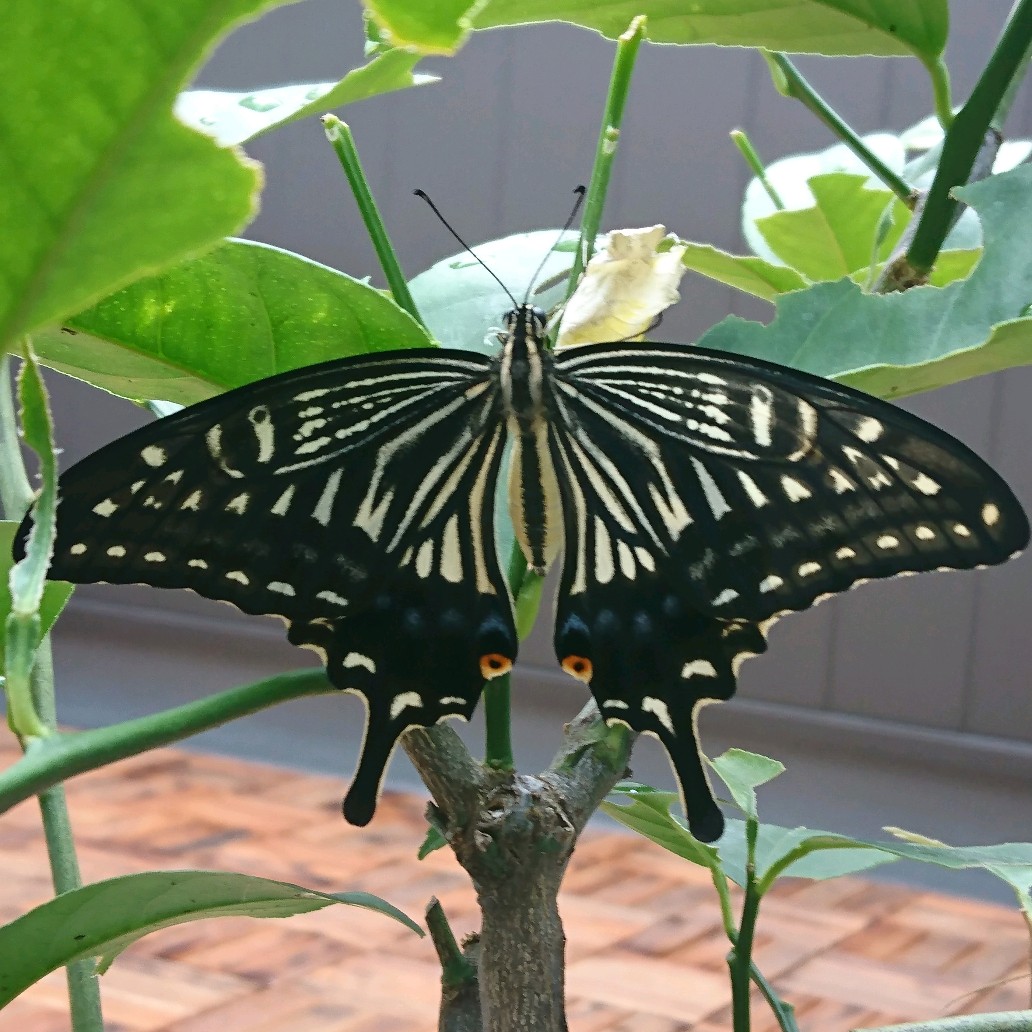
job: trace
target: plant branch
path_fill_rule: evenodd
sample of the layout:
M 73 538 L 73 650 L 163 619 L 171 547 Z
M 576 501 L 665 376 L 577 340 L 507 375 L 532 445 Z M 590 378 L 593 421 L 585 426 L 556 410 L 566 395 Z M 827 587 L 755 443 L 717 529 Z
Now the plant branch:
M 444 724 L 429 727 L 414 727 L 404 734 L 401 740 L 403 748 L 433 797 L 444 819 L 449 826 L 463 826 L 479 812 L 487 784 L 484 769 L 472 756 L 454 729 Z
M 990 59 L 967 101 L 955 117 L 945 138 L 936 175 L 930 188 L 915 233 L 905 256 L 907 264 L 918 277 L 925 275 L 931 270 L 959 209 L 959 202 L 952 197 L 953 188 L 969 181 L 977 157 L 986 145 L 987 135 L 999 137 L 999 129 L 994 124 L 999 109 L 1011 92 L 1012 83 L 1023 72 L 1032 35 L 1032 0 L 1020 0 L 1015 6 Z
M 742 915 L 728 962 L 731 979 L 733 1023 L 733 1032 L 750 1032 L 750 989 L 754 968 L 752 961 L 752 950 L 759 905 L 762 898 L 758 890 L 755 874 L 755 849 L 758 830 L 758 823 L 755 817 L 748 817 L 746 823 L 747 850 L 746 877 Z
M 766 169 L 759 155 L 745 131 L 740 129 L 734 129 L 729 134 L 733 142 L 774 205 L 776 209 L 780 211 L 785 210 L 785 204 L 768 178 Z
M 566 297 L 568 301 L 576 287 L 593 252 L 599 230 L 613 165 L 620 136 L 625 106 L 638 51 L 644 38 L 647 18 L 639 16 L 632 20 L 627 30 L 619 37 L 590 181 L 586 192 L 579 244 L 571 270 Z
M 764 51 L 764 56 L 774 75 L 776 88 L 785 96 L 799 101 L 823 123 L 861 160 L 866 167 L 908 206 L 912 206 L 915 192 L 913 187 L 878 157 L 863 141 L 859 136 L 827 103 L 813 88 L 784 54 Z
M 541 779 L 555 788 L 557 796 L 562 799 L 567 817 L 578 834 L 601 802 L 619 780 L 624 777 L 636 734 L 623 725 L 607 726 L 592 699 L 585 705 L 577 716 L 565 726 L 562 746 Z
M 350 127 L 331 113 L 322 118 L 327 138 L 333 147 L 347 178 L 394 300 L 402 308 L 426 328 L 409 289 L 386 228 L 365 176 Z
M 0 773 L 0 812 L 5 811 L 20 801 L 45 790 L 68 778 L 162 745 L 166 745 L 248 714 L 291 699 L 335 692 L 322 669 L 293 672 L 230 690 L 156 714 L 95 730 L 57 734 L 30 743 L 23 758 Z

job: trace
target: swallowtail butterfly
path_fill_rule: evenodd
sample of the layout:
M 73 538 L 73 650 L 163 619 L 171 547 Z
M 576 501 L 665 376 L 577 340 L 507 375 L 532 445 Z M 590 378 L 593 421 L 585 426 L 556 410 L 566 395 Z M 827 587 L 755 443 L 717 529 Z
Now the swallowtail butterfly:
M 589 686 L 604 717 L 661 739 L 679 781 L 691 830 L 703 841 L 718 837 L 724 824 L 699 756 L 693 721 L 702 702 L 731 698 L 741 660 L 766 650 L 765 633 L 774 619 L 865 580 L 908 572 L 1001 563 L 1027 543 L 1030 530 L 1023 510 L 1001 477 L 957 440 L 912 415 L 851 389 L 776 365 L 674 344 L 603 343 L 551 352 L 544 347 L 545 314 L 525 304 L 508 315 L 503 346 L 495 357 L 448 349 L 422 349 L 347 358 L 261 380 L 186 409 L 110 444 L 63 474 L 52 576 L 75 582 L 134 582 L 192 590 L 252 613 L 282 616 L 291 642 L 320 652 L 333 685 L 363 696 L 368 708 L 365 739 L 343 813 L 355 825 L 371 820 L 385 766 L 400 735 L 409 728 L 471 715 L 486 680 L 508 672 L 518 655 L 512 603 L 496 549 L 493 507 L 507 441 L 511 444 L 510 507 L 517 538 L 531 568 L 542 573 L 562 553 L 553 642 L 562 669 Z M 15 554 L 23 554 L 29 521 L 20 529 Z

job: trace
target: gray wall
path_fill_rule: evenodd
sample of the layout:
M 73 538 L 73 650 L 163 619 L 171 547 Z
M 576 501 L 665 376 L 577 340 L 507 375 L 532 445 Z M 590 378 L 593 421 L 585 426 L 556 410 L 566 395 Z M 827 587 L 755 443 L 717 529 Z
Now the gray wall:
M 992 571 L 924 577 L 866 586 L 776 626 L 769 656 L 745 665 L 739 700 L 705 719 L 713 751 L 732 743 L 766 751 L 790 762 L 790 774 L 769 791 L 770 818 L 869 832 L 893 822 L 959 840 L 1024 837 L 1032 809 L 1023 788 L 1032 773 L 1032 636 L 1026 631 L 1032 560 Z M 454 250 L 453 242 L 410 192 L 423 186 L 472 241 L 558 224 L 566 214 L 571 188 L 588 177 L 613 46 L 594 34 L 553 26 L 477 35 L 455 59 L 426 62 L 444 82 L 367 102 L 345 111 L 403 262 L 413 274 Z M 761 58 L 750 51 L 647 46 L 641 51 L 607 215 L 610 227 L 664 223 L 685 237 L 741 251 L 737 209 L 748 175 L 726 133 L 743 125 L 766 160 L 834 142 L 804 109 L 774 92 Z M 88 587 L 57 634 L 62 714 L 67 721 L 88 724 L 120 719 L 308 660 L 282 643 L 276 626 L 182 594 Z M 376 267 L 351 199 L 316 120 L 261 138 L 248 150 L 266 165 L 268 190 L 250 235 L 361 276 Z M 361 58 L 357 13 L 348 4 L 306 0 L 238 33 L 218 51 L 198 81 L 208 87 L 239 88 L 334 77 Z M 1032 373 L 1023 370 L 970 383 L 913 400 L 913 409 L 950 430 L 999 467 L 1028 507 L 1032 504 L 1032 467 L 1026 445 L 1032 419 L 1026 397 Z M 357 701 L 335 699 L 295 705 L 211 735 L 200 744 L 338 771 L 350 769 L 361 718 Z M 799 63 L 824 94 L 860 132 L 904 127 L 929 112 L 928 81 L 915 61 L 805 59 Z M 526 737 L 517 744 L 527 768 L 543 761 L 556 742 L 558 722 L 581 703 L 577 686 L 556 674 L 546 629 L 536 633 L 522 665 L 516 705 Z M 98 401 L 78 384 L 53 383 L 68 462 L 141 420 L 129 406 Z M 989 52 L 1010 0 L 957 3 L 949 57 L 956 97 L 962 101 Z M 681 309 L 664 321 L 663 336 L 690 341 L 729 312 L 767 319 L 770 309 L 698 278 L 685 281 Z M 657 749 L 645 746 L 635 773 L 667 784 L 668 777 Z M 1011 115 L 1010 135 L 1032 134 L 1032 106 L 1025 90 Z

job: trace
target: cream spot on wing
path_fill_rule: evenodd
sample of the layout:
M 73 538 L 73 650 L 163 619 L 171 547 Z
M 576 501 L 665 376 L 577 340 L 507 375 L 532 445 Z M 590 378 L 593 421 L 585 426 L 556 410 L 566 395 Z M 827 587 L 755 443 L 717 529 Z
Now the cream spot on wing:
M 97 515 L 105 518 L 110 516 L 118 510 L 119 506 L 110 499 L 106 499 L 94 506 L 92 511 Z
M 631 548 L 624 541 L 620 540 L 617 543 L 617 552 L 620 570 L 623 576 L 629 580 L 634 580 L 636 573 L 636 566 Z
M 288 512 L 295 490 L 295 486 L 291 483 L 282 493 L 272 507 L 271 511 L 273 514 L 283 516 Z
M 915 530 L 915 536 L 921 540 L 932 540 L 937 536 L 934 530 L 928 526 L 920 525 Z
M 417 575 L 422 579 L 428 578 L 433 566 L 434 543 L 430 538 L 422 543 L 417 551 L 415 561 L 415 567 Z
M 642 699 L 641 709 L 645 712 L 654 714 L 660 722 L 672 735 L 675 731 L 668 707 L 662 700 L 653 697 L 647 696 Z
M 328 590 L 324 590 L 317 593 L 315 597 L 322 600 L 327 601 L 340 606 L 346 606 L 348 603 L 346 599 L 332 591 Z
M 682 678 L 689 678 L 694 676 L 713 677 L 717 677 L 717 671 L 713 664 L 709 661 L 704 659 L 696 659 L 686 663 L 683 667 L 681 673 Z
M 189 510 L 198 511 L 203 499 L 203 492 L 199 489 L 192 492 L 180 505 L 180 510 Z
M 759 589 L 761 593 L 768 593 L 775 590 L 784 584 L 784 579 L 777 575 L 772 574 L 765 578 L 759 585 Z
M 125 547 L 119 545 L 115 545 L 110 547 L 106 550 L 106 554 L 111 557 L 116 558 L 124 557 L 127 553 Z
M 293 597 L 296 593 L 294 587 L 289 583 L 278 581 L 273 581 L 268 583 L 267 590 Z
M 233 512 L 242 515 L 246 512 L 250 496 L 248 492 L 244 492 L 231 500 L 225 507 L 226 511 Z
M 886 534 L 879 537 L 876 542 L 879 548 L 884 549 L 890 549 L 897 548 L 900 543 L 899 539 L 893 535 Z
M 655 561 L 651 553 L 641 546 L 635 546 L 634 551 L 635 556 L 639 564 L 645 569 L 650 572 L 654 572 L 656 568 Z
M 738 470 L 737 475 L 750 500 L 757 509 L 768 503 L 769 499 L 763 493 L 751 476 L 742 470 Z
M 836 558 L 843 560 L 847 560 L 856 558 L 857 554 L 855 550 L 847 546 L 843 546 L 836 551 Z
M 821 571 L 821 563 L 811 561 L 803 564 L 798 569 L 798 573 L 800 577 L 808 577 Z
M 929 496 L 933 496 L 941 490 L 941 485 L 939 484 L 922 471 L 912 480 L 912 486 L 922 493 Z
M 188 566 L 191 567 L 201 569 L 208 569 L 208 563 L 202 559 L 192 559 L 188 561 Z
M 607 699 L 602 704 L 603 709 L 611 708 L 620 709 L 629 709 L 629 704 L 623 700 L 617 699 Z
M 994 503 L 988 503 L 982 507 L 982 519 L 986 526 L 992 527 L 998 523 L 1000 516 L 1000 510 Z
M 152 467 L 159 467 L 167 461 L 167 454 L 164 449 L 156 445 L 151 445 L 143 449 L 140 454 L 145 463 Z
M 784 474 L 781 478 L 782 487 L 788 499 L 793 502 L 807 499 L 812 497 L 812 492 L 802 483 L 793 477 Z
M 855 435 L 867 443 L 872 443 L 880 438 L 884 431 L 884 426 L 880 421 L 872 417 L 865 417 L 858 421 L 854 428 Z
M 953 527 L 954 532 L 961 537 L 969 537 L 971 533 L 970 529 L 965 525 L 961 523 L 956 523 Z
M 829 479 L 833 488 L 838 495 L 849 491 L 855 490 L 855 486 L 851 480 L 839 469 L 833 467 L 828 470 Z
M 226 579 L 235 581 L 245 586 L 250 584 L 250 579 L 243 571 L 236 570 L 225 573 Z
M 158 563 L 166 561 L 166 555 L 159 551 L 152 551 L 145 553 L 144 558 L 145 561 Z
M 400 693 L 395 696 L 391 703 L 390 712 L 390 719 L 396 719 L 405 709 L 412 708 L 421 708 L 423 705 L 423 699 L 417 692 L 412 691 Z
M 366 669 L 371 673 L 375 673 L 377 668 L 375 662 L 371 657 L 355 652 L 350 652 L 344 657 L 342 665 L 346 668 L 362 667 Z
M 78 556 L 86 553 L 88 547 L 83 543 L 76 543 L 69 548 L 70 554 Z
M 713 599 L 711 604 L 715 606 L 723 605 L 739 597 L 739 593 L 733 589 L 726 588 Z

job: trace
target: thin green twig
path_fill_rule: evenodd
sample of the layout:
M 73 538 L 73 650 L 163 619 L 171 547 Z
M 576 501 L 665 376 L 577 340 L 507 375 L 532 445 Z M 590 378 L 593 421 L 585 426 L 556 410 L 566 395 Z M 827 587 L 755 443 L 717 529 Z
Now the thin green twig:
M 57 734 L 30 743 L 25 755 L 9 768 L 0 772 L 0 812 L 73 776 L 184 738 L 279 703 L 311 695 L 330 694 L 336 691 L 326 678 L 322 668 L 296 671 L 230 690 L 148 716 L 93 730 Z
M 347 178 L 392 295 L 397 304 L 425 327 L 409 289 L 386 228 L 365 176 L 350 127 L 331 113 L 322 118 L 327 138 L 333 147 Z
M 740 129 L 735 129 L 730 132 L 730 137 L 774 205 L 780 211 L 785 209 L 785 204 L 768 178 L 765 167 L 746 132 Z
M 644 38 L 646 20 L 644 16 L 635 17 L 626 31 L 619 37 L 590 181 L 586 192 L 579 245 L 572 267 L 566 295 L 567 301 L 576 288 L 593 251 L 600 227 L 613 165 L 620 136 L 624 111 L 638 51 Z
M 880 159 L 814 89 L 783 53 L 763 51 L 764 56 L 772 69 L 777 87 L 782 94 L 799 101 L 812 112 L 861 160 L 866 167 L 908 206 L 912 205 L 915 192 L 913 187 Z

